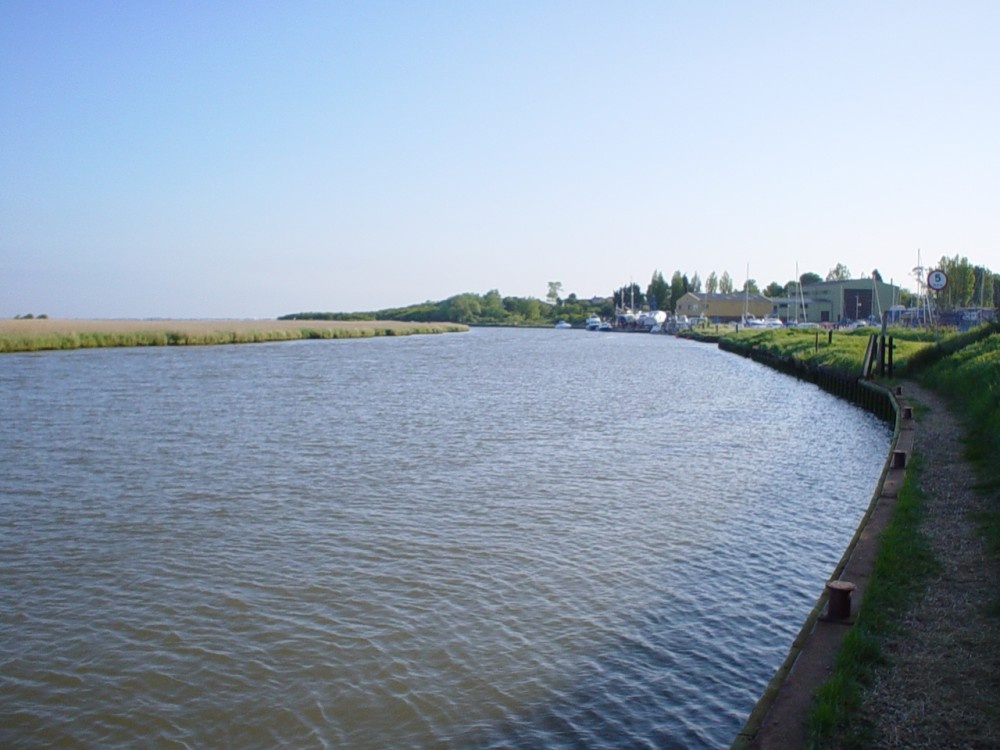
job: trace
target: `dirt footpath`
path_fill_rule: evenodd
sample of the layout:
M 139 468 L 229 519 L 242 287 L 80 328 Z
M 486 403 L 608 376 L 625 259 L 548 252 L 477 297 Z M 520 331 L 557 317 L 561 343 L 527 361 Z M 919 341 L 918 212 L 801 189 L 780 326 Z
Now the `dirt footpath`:
M 874 723 L 877 748 L 1000 748 L 1000 621 L 986 611 L 997 590 L 1000 568 L 976 530 L 974 515 L 988 506 L 989 501 L 975 491 L 973 469 L 962 459 L 962 428 L 939 396 L 912 383 L 906 383 L 903 390 L 911 401 L 927 409 L 919 413 L 914 449 L 923 458 L 919 484 L 925 495 L 926 516 L 922 526 L 940 566 L 940 575 L 929 583 L 926 595 L 907 612 L 901 633 L 886 646 L 887 665 L 879 671 L 865 699 L 862 717 Z

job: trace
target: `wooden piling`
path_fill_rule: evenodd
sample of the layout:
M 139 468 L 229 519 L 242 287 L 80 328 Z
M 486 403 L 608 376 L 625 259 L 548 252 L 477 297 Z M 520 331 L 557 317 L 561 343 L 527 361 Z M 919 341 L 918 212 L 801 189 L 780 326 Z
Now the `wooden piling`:
M 826 588 L 829 593 L 829 597 L 827 611 L 827 618 L 831 620 L 846 620 L 850 619 L 851 613 L 851 594 L 856 588 L 855 584 L 847 581 L 835 580 L 827 583 Z

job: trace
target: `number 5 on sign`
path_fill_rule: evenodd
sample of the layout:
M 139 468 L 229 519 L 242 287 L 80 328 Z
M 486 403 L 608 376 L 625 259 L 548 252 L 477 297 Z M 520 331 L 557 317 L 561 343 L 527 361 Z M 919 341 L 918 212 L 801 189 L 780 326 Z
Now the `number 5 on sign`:
M 941 291 L 947 286 L 948 280 L 946 273 L 940 270 L 934 270 L 929 273 L 927 281 L 928 287 L 935 291 Z

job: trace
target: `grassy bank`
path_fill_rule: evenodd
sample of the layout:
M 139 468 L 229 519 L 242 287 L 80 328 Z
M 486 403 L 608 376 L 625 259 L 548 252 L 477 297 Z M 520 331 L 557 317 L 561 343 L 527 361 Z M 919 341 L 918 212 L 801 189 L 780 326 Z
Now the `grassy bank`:
M 853 626 L 846 632 L 831 675 L 817 691 L 808 717 L 809 747 L 851 749 L 871 746 L 873 727 L 861 720 L 873 678 L 887 663 L 888 645 L 892 639 L 906 638 L 901 629 L 910 608 L 944 563 L 935 559 L 929 538 L 942 528 L 929 526 L 928 512 L 939 496 L 924 497 L 921 477 L 941 468 L 923 464 L 921 456 L 913 455 L 890 522 L 879 538 L 876 559 Z M 1000 558 L 1000 464 L 994 456 L 1000 441 L 1000 326 L 995 324 L 961 333 L 953 331 L 926 332 L 891 328 L 896 378 L 911 378 L 950 401 L 964 422 L 966 455 L 977 469 L 978 490 L 988 496 L 988 509 L 977 516 L 979 527 L 994 555 Z M 782 371 L 801 377 L 807 372 L 819 383 L 833 372 L 835 380 L 859 381 L 871 330 L 851 332 L 780 330 L 729 330 L 697 332 L 691 337 L 717 341 L 722 348 L 750 356 Z M 1000 627 L 1000 582 L 987 594 L 979 593 L 977 600 Z
M 83 320 L 16 319 L 0 321 L 0 353 L 100 347 L 167 346 L 176 345 L 209 345 L 314 339 L 357 338 L 468 331 L 467 326 L 453 323 L 413 323 L 393 321 L 307 321 L 240 320 Z
M 720 341 L 732 348 L 754 349 L 779 357 L 791 357 L 811 367 L 827 367 L 844 371 L 859 372 L 871 334 L 877 329 L 861 329 L 849 331 L 831 331 L 815 329 L 784 328 L 780 329 L 744 329 L 737 331 L 730 331 L 720 335 Z M 887 335 L 893 338 L 893 359 L 896 370 L 905 369 L 909 360 L 920 351 L 933 346 L 943 335 L 915 329 L 890 329 Z
M 923 499 L 919 484 L 920 456 L 913 456 L 890 521 L 882 533 L 874 565 L 863 601 L 854 624 L 844 637 L 830 677 L 817 691 L 808 719 L 811 748 L 839 747 L 861 750 L 871 743 L 867 727 L 853 720 L 862 702 L 863 691 L 878 666 L 884 662 L 882 642 L 898 628 L 899 621 L 909 602 L 924 589 L 936 566 L 928 541 L 921 531 Z
M 871 741 L 864 726 L 853 720 L 875 669 L 884 662 L 884 643 L 897 629 L 908 604 L 926 584 L 936 565 L 921 529 L 923 499 L 920 488 L 921 467 L 919 455 L 908 473 L 890 524 L 880 539 L 877 561 L 854 626 L 845 637 L 831 677 L 818 691 L 809 719 L 812 747 L 865 748 Z M 976 469 L 977 490 L 987 496 L 987 509 L 976 519 L 992 554 L 1000 558 L 1000 463 L 996 462 L 995 449 L 1000 443 L 1000 335 L 995 328 L 953 338 L 919 358 L 912 374 L 925 386 L 938 392 L 950 402 L 965 425 L 964 453 Z M 992 592 L 992 602 L 981 602 L 1000 626 L 1000 582 L 996 582 Z
M 756 351 L 770 355 L 779 360 L 794 360 L 810 368 L 826 368 L 859 374 L 871 334 L 880 333 L 879 329 L 833 330 L 793 328 L 761 329 L 711 326 L 682 333 L 684 337 L 715 343 L 727 349 L 745 353 Z M 960 333 L 948 329 L 932 330 L 909 328 L 888 328 L 887 337 L 892 337 L 894 370 L 901 376 L 909 372 L 926 368 L 932 363 L 966 347 L 998 330 L 995 324 Z
M 992 552 L 1000 557 L 1000 463 L 995 452 L 1000 444 L 1000 331 L 937 360 L 923 372 L 921 378 L 924 385 L 946 395 L 961 416 L 966 430 L 965 455 L 975 466 L 979 482 L 976 489 L 991 498 L 991 508 L 979 520 Z M 1000 618 L 1000 582 L 998 582 L 993 610 Z

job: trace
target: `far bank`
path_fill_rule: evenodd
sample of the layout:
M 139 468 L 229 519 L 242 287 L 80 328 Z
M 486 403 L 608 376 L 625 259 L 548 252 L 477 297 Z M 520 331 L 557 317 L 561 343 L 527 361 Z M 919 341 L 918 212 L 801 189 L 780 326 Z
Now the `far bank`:
M 0 353 L 103 347 L 213 345 L 313 339 L 333 339 L 463 332 L 468 331 L 468 326 L 456 323 L 422 323 L 391 321 L 193 320 L 158 319 L 154 320 L 34 319 L 0 320 Z

